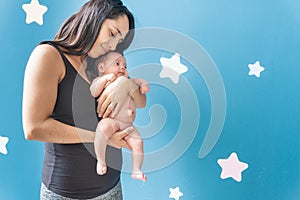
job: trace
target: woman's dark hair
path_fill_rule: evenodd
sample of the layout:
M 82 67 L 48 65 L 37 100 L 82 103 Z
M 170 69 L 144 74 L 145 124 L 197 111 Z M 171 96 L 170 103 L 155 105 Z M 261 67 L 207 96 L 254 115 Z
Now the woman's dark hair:
M 104 20 L 107 19 L 115 19 L 122 15 L 127 15 L 129 22 L 129 31 L 122 43 L 118 43 L 117 50 L 123 52 L 129 46 L 133 39 L 134 33 L 133 29 L 135 28 L 134 19 L 132 14 L 123 4 L 121 0 L 91 0 L 86 3 L 83 6 L 80 10 L 65 21 L 57 33 L 54 39 L 53 43 L 61 46 L 64 53 L 74 55 L 85 55 L 89 52 L 96 40 Z

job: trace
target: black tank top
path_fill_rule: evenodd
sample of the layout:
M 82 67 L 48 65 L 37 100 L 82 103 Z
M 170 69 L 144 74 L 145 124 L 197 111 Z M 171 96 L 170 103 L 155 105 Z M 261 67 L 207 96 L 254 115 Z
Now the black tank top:
M 45 153 L 42 178 L 43 182 L 50 191 L 66 197 L 78 199 L 84 199 L 93 198 L 101 195 L 107 192 L 117 184 L 120 178 L 120 171 L 122 163 L 122 157 L 121 150 L 107 146 L 107 160 L 108 170 L 105 175 L 99 176 L 96 172 L 96 160 L 93 143 L 65 144 L 45 143 Z M 40 44 L 48 44 L 56 48 L 60 54 L 64 62 L 66 70 L 64 78 L 58 85 L 58 91 L 56 103 L 51 117 L 54 119 L 66 124 L 93 131 L 95 131 L 98 121 L 96 110 L 96 99 L 91 96 L 89 88 L 91 86 L 80 76 L 72 65 L 58 47 L 51 42 L 47 41 Z

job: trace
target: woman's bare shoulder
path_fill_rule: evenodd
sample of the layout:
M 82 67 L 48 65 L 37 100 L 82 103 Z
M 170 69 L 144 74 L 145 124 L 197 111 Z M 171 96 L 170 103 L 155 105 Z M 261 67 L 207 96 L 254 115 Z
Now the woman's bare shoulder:
M 63 78 L 65 71 L 64 63 L 62 58 L 60 54 L 56 48 L 50 45 L 46 44 L 41 44 L 37 46 L 36 46 L 32 52 L 30 56 L 30 58 L 27 65 L 27 68 L 35 68 L 42 72 L 50 72 L 58 75 L 60 80 Z
M 48 44 L 39 44 L 41 45 L 37 45 L 34 49 L 31 55 L 42 56 L 42 57 L 59 58 L 60 56 L 60 55 L 57 49 L 54 47 Z

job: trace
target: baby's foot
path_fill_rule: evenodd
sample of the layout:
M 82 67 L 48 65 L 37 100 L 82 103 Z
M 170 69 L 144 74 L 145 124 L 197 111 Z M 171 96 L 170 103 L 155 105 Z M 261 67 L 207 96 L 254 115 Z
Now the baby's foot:
M 131 176 L 133 179 L 141 180 L 142 181 L 146 182 L 147 178 L 144 174 L 144 173 L 140 171 L 141 172 L 133 172 Z
M 97 164 L 97 174 L 100 175 L 104 175 L 106 173 L 107 169 L 107 168 L 106 164 L 100 161 L 98 161 Z

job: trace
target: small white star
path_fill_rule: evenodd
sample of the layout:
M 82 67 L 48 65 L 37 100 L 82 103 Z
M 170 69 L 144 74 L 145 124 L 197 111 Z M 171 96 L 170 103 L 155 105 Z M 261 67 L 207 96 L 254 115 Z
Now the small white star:
M 8 143 L 9 139 L 6 137 L 4 137 L 0 136 L 0 153 L 5 154 L 6 156 L 7 152 L 6 145 Z
M 183 196 L 183 193 L 180 192 L 179 187 L 174 188 L 176 189 L 170 188 L 169 189 L 170 193 L 169 198 L 174 198 L 175 200 L 179 200 L 179 198 Z
M 38 0 L 32 0 L 30 4 L 23 4 L 22 7 L 23 9 L 26 13 L 26 23 L 29 24 L 33 22 L 35 22 L 42 26 L 43 22 L 43 16 L 46 11 L 47 13 L 48 8 L 45 6 L 39 4 Z
M 238 182 L 242 181 L 242 177 L 241 173 L 248 168 L 248 164 L 243 162 L 240 162 L 236 153 L 234 152 L 226 159 L 220 159 L 217 161 L 221 168 L 222 168 L 222 172 L 220 176 L 221 179 L 232 178 Z
M 180 62 L 180 55 L 177 53 L 170 58 L 161 57 L 160 60 L 162 66 L 162 70 L 160 73 L 160 78 L 169 78 L 176 84 L 177 84 L 179 80 L 179 76 L 183 73 L 189 70 L 188 69 L 188 68 Z
M 248 66 L 250 70 L 248 74 L 250 77 L 250 75 L 254 75 L 259 78 L 260 77 L 260 73 L 265 70 L 265 68 L 261 66 L 259 61 L 257 61 L 253 64 L 248 64 Z

